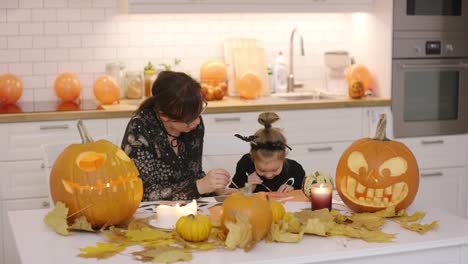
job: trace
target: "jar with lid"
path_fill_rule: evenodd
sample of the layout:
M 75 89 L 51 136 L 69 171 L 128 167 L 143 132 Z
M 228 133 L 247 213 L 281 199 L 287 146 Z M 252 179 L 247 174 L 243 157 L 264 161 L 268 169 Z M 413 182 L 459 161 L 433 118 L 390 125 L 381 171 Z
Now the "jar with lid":
M 126 72 L 125 83 L 125 93 L 127 98 L 130 99 L 141 99 L 143 95 L 143 79 L 141 73 L 142 72 L 134 71 L 128 71 L 130 72 Z
M 125 73 L 124 75 L 125 64 L 122 62 L 113 62 L 111 63 L 107 63 L 105 68 L 106 70 L 106 74 L 109 75 L 114 78 L 114 79 L 117 83 L 119 86 L 121 99 L 125 96 L 125 90 L 124 85 L 125 85 L 124 81 Z
M 152 87 L 154 81 L 155 81 L 157 74 L 156 76 L 156 71 L 150 61 L 148 64 L 144 69 L 144 78 L 145 82 L 144 89 L 144 96 L 146 97 L 150 97 L 152 94 Z

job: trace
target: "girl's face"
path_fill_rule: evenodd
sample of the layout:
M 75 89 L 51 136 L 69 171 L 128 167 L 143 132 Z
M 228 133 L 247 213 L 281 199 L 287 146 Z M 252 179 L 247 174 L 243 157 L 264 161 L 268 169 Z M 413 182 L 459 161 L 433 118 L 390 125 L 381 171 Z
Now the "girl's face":
M 263 177 L 267 179 L 272 179 L 278 175 L 282 172 L 283 166 L 284 161 L 276 156 L 278 155 L 274 155 L 268 158 L 262 157 L 257 157 L 254 163 L 256 170 L 257 175 Z

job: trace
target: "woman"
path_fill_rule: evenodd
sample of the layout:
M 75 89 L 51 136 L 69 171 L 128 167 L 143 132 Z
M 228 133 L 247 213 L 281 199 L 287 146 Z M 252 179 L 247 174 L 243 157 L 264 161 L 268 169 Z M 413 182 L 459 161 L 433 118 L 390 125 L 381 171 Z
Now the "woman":
M 202 159 L 204 127 L 201 115 L 207 106 L 207 102 L 202 99 L 199 83 L 184 73 L 168 71 L 164 71 L 159 74 L 152 87 L 152 96 L 146 99 L 137 110 L 129 122 L 122 143 L 122 148 L 135 163 L 140 173 L 144 186 L 143 201 L 166 200 L 185 200 L 198 198 L 202 195 L 208 195 L 214 192 L 221 195 L 226 191 L 226 187 L 230 181 L 230 174 L 225 169 L 214 169 L 205 174 L 202 168 Z

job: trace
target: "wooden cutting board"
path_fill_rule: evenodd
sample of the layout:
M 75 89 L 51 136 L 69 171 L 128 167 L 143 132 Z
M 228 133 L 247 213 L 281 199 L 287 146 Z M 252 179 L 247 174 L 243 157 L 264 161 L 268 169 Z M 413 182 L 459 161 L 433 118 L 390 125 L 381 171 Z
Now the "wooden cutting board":
M 248 71 L 253 72 L 258 75 L 262 83 L 262 90 L 261 95 L 266 96 L 270 94 L 269 86 L 269 82 L 265 60 L 265 54 L 263 44 L 263 42 L 255 39 L 245 38 L 234 38 L 224 40 L 224 59 L 227 66 L 228 88 L 228 96 L 240 96 L 235 87 L 236 79 L 246 72 Z

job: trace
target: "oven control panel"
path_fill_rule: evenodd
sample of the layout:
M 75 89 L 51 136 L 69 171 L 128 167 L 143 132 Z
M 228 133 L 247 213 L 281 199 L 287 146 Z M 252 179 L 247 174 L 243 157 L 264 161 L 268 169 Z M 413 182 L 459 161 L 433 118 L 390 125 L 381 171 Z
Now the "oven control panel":
M 409 39 L 403 38 L 405 39 L 394 39 L 393 52 L 393 58 L 428 58 L 451 57 L 468 57 L 468 49 L 464 48 L 468 46 L 468 40 L 458 39 Z

